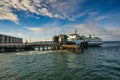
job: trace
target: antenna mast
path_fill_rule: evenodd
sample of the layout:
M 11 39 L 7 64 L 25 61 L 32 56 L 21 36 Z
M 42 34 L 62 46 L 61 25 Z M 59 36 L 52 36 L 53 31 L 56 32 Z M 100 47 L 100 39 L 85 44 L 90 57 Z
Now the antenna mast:
M 77 30 L 75 30 L 75 34 L 77 34 Z

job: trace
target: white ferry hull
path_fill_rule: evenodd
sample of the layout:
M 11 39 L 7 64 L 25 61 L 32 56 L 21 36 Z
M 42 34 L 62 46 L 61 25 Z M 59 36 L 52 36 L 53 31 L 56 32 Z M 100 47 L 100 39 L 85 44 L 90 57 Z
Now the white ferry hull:
M 94 46 L 98 46 L 102 45 L 102 42 L 88 42 L 88 46 L 90 47 Z

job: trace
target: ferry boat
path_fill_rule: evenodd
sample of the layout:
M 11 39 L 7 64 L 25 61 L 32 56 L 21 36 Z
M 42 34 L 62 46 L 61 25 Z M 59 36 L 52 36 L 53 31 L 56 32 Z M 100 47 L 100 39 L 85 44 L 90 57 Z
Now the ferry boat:
M 92 36 L 93 35 L 89 35 L 89 37 L 85 37 L 84 35 L 80 36 L 79 33 L 78 35 L 76 30 L 74 34 L 69 34 L 68 37 L 68 41 L 74 42 L 75 44 L 80 45 L 81 45 L 81 43 L 85 42 L 86 43 L 87 41 L 88 46 L 98 46 L 102 45 L 102 41 L 101 38 Z
M 87 37 L 88 46 L 99 46 L 103 44 L 102 39 L 98 37 L 96 37 L 93 35 L 89 35 L 89 37 Z
M 82 44 L 81 43 L 86 41 L 85 36 L 81 36 L 75 33 L 73 34 L 69 34 L 68 37 L 68 41 L 72 42 L 78 45 Z

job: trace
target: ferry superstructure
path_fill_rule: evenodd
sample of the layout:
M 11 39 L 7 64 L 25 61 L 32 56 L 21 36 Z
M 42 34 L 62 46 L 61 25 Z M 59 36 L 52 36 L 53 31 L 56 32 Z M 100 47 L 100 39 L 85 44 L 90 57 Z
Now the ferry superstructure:
M 80 45 L 81 43 L 86 41 L 85 36 L 81 36 L 75 33 L 76 34 L 69 34 L 68 37 L 68 41 L 70 41 L 76 44 Z
M 89 35 L 89 37 L 87 37 L 88 45 L 89 46 L 99 46 L 103 44 L 102 39 L 99 37 L 97 37 L 93 35 Z

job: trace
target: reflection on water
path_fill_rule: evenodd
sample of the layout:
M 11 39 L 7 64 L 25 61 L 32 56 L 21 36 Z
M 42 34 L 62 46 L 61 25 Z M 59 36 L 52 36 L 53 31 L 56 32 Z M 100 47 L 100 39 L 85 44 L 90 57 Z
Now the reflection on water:
M 54 52 L 52 51 L 30 51 L 26 52 L 18 52 L 14 54 L 21 55 L 29 55 L 32 54 L 30 55 L 35 54 L 43 54 L 51 52 Z
M 77 66 L 77 62 L 76 64 L 77 60 L 77 55 L 75 54 L 71 54 L 73 55 L 69 55 L 67 59 L 67 67 L 70 68 L 76 68 Z
M 98 47 L 90 48 L 86 49 L 84 53 L 78 53 L 80 54 L 70 52 L 58 53 L 60 52 L 50 51 L 45 51 L 41 52 L 37 51 L 27 52 L 22 52 L 5 54 L 0 54 L 0 80 L 119 80 L 120 78 L 120 45 L 116 44 L 116 47 L 115 44 L 106 44 L 102 47 Z

